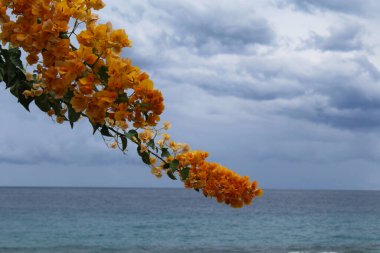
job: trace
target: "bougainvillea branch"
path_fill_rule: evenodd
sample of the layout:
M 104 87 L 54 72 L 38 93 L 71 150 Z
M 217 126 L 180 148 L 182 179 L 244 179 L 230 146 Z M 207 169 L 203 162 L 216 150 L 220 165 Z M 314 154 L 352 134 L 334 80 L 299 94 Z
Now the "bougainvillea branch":
M 257 185 L 256 181 L 251 182 L 247 176 L 243 177 L 219 164 L 205 161 L 209 153 L 191 149 L 188 144 L 174 142 L 166 132 L 170 127 L 170 122 L 164 122 L 162 127 L 156 127 L 164 110 L 162 92 L 155 88 L 148 74 L 133 66 L 130 59 L 121 57 L 122 48 L 131 47 L 131 42 L 123 29 L 113 29 L 110 23 L 98 24 L 98 17 L 93 12 L 104 7 L 102 0 L 0 0 L 0 22 L 2 47 L 0 47 L 0 80 L 28 111 L 30 103 L 34 102 L 38 108 L 60 123 L 69 122 L 72 128 L 80 118 L 87 118 L 93 127 L 94 133 L 99 132 L 110 148 L 118 148 L 124 153 L 131 142 L 137 146 L 137 152 L 143 162 L 150 166 L 152 174 L 160 178 L 164 172 L 172 180 L 180 179 L 186 187 L 201 191 L 206 196 L 212 197 L 233 207 L 241 207 L 245 204 L 250 204 L 252 199 L 262 195 L 262 191 Z M 24 62 L 28 67 L 24 68 L 22 52 L 26 55 Z

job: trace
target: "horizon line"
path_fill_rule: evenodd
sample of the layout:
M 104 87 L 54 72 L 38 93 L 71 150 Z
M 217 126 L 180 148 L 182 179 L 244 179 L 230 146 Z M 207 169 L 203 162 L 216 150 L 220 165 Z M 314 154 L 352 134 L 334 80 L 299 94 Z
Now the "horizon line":
M 48 188 L 75 189 L 176 189 L 180 190 L 181 189 L 185 189 L 192 190 L 192 189 L 181 187 L 167 187 L 153 186 L 155 187 L 147 186 L 19 186 L 15 185 L 11 186 L 4 186 L 0 185 L 0 189 L 5 188 L 43 188 L 50 189 Z M 380 191 L 380 189 L 362 189 L 328 188 L 263 188 L 264 192 L 265 190 L 276 191 Z

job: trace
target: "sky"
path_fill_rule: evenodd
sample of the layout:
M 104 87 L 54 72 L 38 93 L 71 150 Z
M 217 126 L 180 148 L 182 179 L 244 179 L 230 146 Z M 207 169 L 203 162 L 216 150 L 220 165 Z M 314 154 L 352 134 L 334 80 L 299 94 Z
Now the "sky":
M 292 189 L 339 189 L 380 190 L 380 36 L 378 32 L 380 4 L 378 0 L 269 0 L 265 1 L 231 0 L 105 0 L 106 8 L 100 11 L 101 22 L 111 21 L 114 28 L 124 28 L 133 42 L 133 48 L 122 51 L 124 56 L 132 59 L 133 64 L 148 72 L 155 84 L 164 93 L 166 109 L 162 119 L 171 121 L 173 127 L 169 132 L 175 141 L 189 143 L 193 149 L 207 150 L 210 154 L 209 161 L 214 161 L 258 181 L 263 188 Z M 84 119 L 71 130 L 68 124 L 58 125 L 33 105 L 30 113 L 24 110 L 6 89 L 0 88 L 0 186 L 86 186 L 113 187 L 181 187 L 182 182 L 155 178 L 135 154 L 135 147 L 130 147 L 127 155 L 107 148 L 99 136 L 93 136 L 89 124 Z

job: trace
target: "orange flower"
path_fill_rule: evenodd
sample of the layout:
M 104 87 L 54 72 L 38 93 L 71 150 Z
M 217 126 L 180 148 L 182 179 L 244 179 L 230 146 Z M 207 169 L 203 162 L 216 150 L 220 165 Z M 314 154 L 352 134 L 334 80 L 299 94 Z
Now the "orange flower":
M 85 46 L 81 46 L 76 52 L 77 56 L 85 62 L 91 65 L 92 65 L 97 61 L 98 57 L 94 54 L 93 53 L 92 48 L 90 47 Z
M 129 40 L 127 35 L 123 29 L 119 29 L 117 30 L 113 30 L 110 35 L 110 45 L 114 48 L 117 53 L 119 53 L 123 47 L 130 47 L 131 45 L 131 41 Z
M 89 95 L 93 93 L 94 91 L 94 84 L 95 86 L 98 82 L 97 79 L 95 75 L 90 73 L 85 77 L 79 79 L 78 82 L 79 90 L 82 94 Z
M 105 5 L 102 0 L 89 0 L 89 3 L 88 3 L 90 7 L 95 9 L 96 10 L 102 9 Z
M 117 97 L 117 93 L 104 90 L 102 91 L 96 92 L 90 101 L 87 108 L 86 113 L 90 120 L 94 123 L 99 123 L 103 124 L 107 109 L 110 108 L 113 103 L 116 99 Z
M 205 196 L 215 197 L 218 202 L 223 202 L 235 208 L 240 208 L 245 204 L 247 205 L 251 203 L 253 198 L 261 196 L 263 192 L 261 188 L 256 189 L 257 183 L 254 181 L 251 185 L 248 177 L 242 177 L 236 173 L 216 163 L 212 163 L 205 161 L 207 154 L 206 152 L 195 151 L 191 151 L 187 153 L 181 154 L 176 157 L 180 162 L 181 167 L 191 166 L 189 176 L 184 182 L 185 186 L 188 188 L 201 189 Z
M 39 58 L 36 54 L 30 54 L 26 57 L 26 61 L 27 59 L 28 64 L 32 65 L 36 63 L 38 63 L 36 62 L 40 59 Z
M 94 36 L 92 32 L 87 30 L 84 30 L 77 35 L 77 39 L 80 44 L 86 47 L 92 47 L 94 42 Z
M 73 108 L 76 112 L 81 112 L 85 110 L 86 109 L 89 102 L 89 101 L 88 97 L 84 96 L 80 94 L 76 93 L 73 98 L 72 98 L 70 102 Z

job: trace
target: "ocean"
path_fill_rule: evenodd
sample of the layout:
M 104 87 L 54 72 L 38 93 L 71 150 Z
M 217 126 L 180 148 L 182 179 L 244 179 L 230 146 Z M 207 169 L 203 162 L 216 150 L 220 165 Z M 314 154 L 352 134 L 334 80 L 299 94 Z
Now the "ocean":
M 240 209 L 233 209 L 225 205 L 219 204 L 213 199 L 207 199 L 200 193 L 186 189 L 108 188 L 0 188 L 0 253 L 62 253 L 67 252 L 90 253 L 106 252 L 125 253 L 144 253 L 148 252 L 161 253 L 252 253 L 257 252 L 290 253 L 328 253 L 336 252 L 341 253 L 380 252 L 380 191 L 278 190 L 266 190 L 263 197 L 254 201 L 253 205 Z

